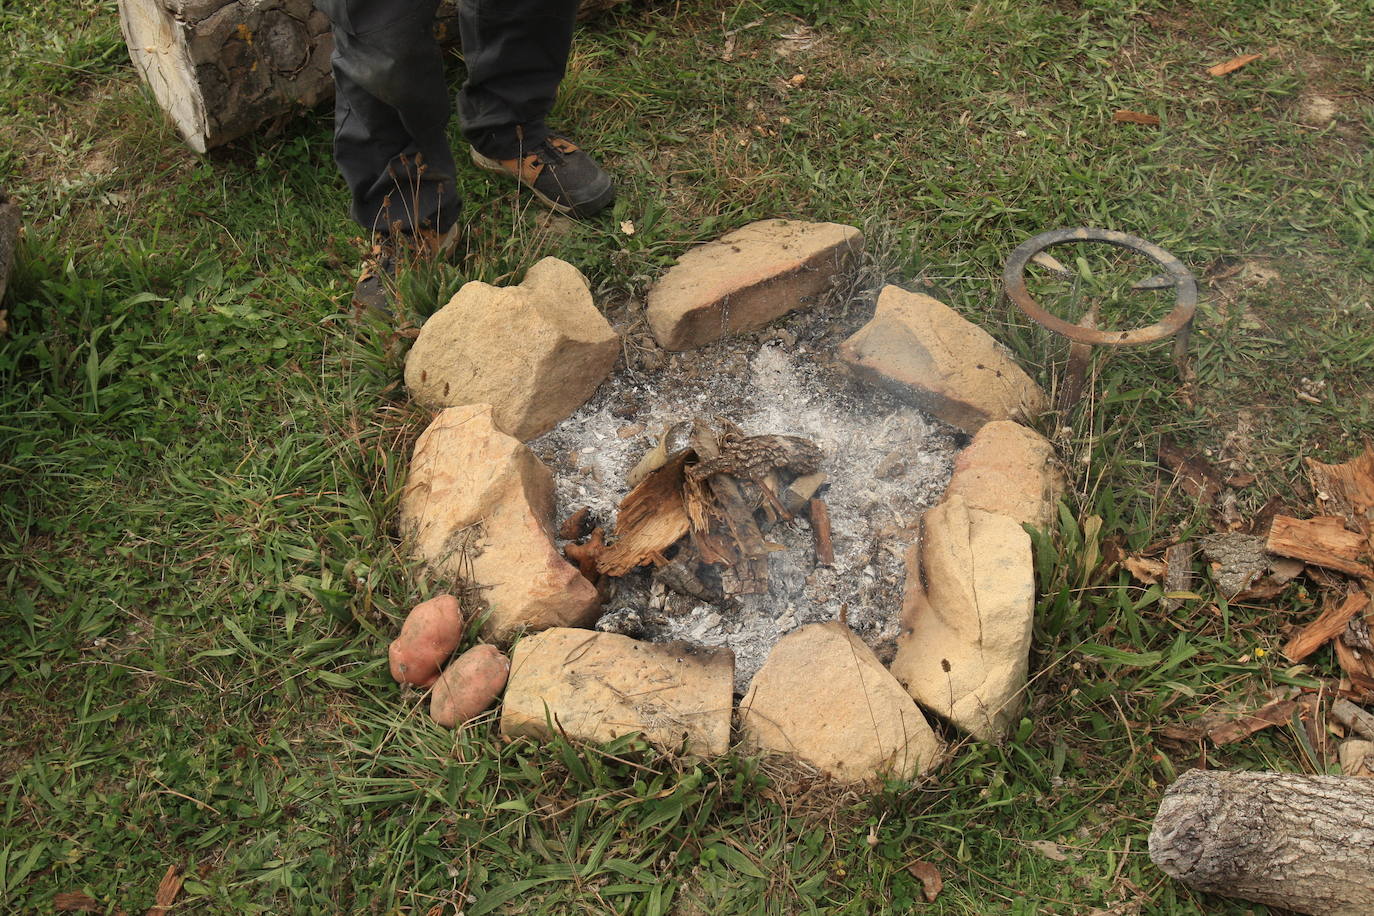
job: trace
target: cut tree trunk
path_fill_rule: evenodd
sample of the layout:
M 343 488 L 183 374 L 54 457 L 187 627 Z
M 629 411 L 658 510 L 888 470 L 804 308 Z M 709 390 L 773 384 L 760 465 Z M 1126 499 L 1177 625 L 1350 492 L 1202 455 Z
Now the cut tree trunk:
M 270 123 L 281 124 L 334 95 L 330 63 L 333 44 L 328 19 L 307 0 L 119 0 L 121 25 L 133 64 L 186 141 L 198 153 L 222 145 Z M 457 0 L 441 0 L 435 31 L 445 46 L 457 44 Z M 602 11 L 625 0 L 583 0 L 580 18 Z
M 1374 907 L 1374 781 L 1347 777 L 1191 770 L 1167 789 L 1148 838 L 1151 860 L 1168 875 L 1197 890 L 1285 908 L 1314 916 L 1369 916 Z
M 10 273 L 13 265 L 21 221 L 19 208 L 8 197 L 3 187 L 0 185 L 0 303 L 3 303 Z M 0 333 L 4 328 L 4 312 L 0 312 Z

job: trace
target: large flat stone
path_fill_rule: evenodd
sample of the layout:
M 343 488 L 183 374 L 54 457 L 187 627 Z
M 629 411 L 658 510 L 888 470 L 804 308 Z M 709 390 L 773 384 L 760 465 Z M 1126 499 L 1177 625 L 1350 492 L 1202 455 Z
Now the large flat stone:
M 412 553 L 441 579 L 477 586 L 477 599 L 487 606 L 483 633 L 502 641 L 521 631 L 590 624 L 598 616 L 599 600 L 595 587 L 558 553 L 552 540 L 554 493 L 551 473 L 525 445 L 496 428 L 490 404 L 453 407 L 440 412 L 417 441 L 400 506 L 400 529 Z
M 1035 588 L 1030 538 L 1017 521 L 1009 517 L 969 508 L 957 495 L 928 511 L 923 518 L 921 541 L 908 552 L 902 629 L 891 671 L 920 705 L 979 738 L 987 740 L 1003 735 L 1020 711 L 1027 675 L 1035 599 Z
M 740 706 L 740 724 L 743 744 L 751 749 L 794 756 L 839 779 L 858 782 L 887 777 L 910 779 L 928 770 L 940 754 L 940 743 L 909 694 L 862 641 L 843 622 L 806 625 L 786 635 L 776 644 Z
M 1051 443 L 1038 433 L 1016 422 L 997 420 L 985 424 L 956 458 L 953 475 L 946 492 L 946 498 L 961 497 L 969 508 L 1001 514 L 1046 531 L 1055 519 L 1057 502 L 1063 492 L 1064 478 Z
M 491 404 L 498 428 L 525 442 L 549 430 L 587 401 L 612 370 L 621 348 L 619 337 L 596 308 L 584 276 L 570 264 L 547 257 L 531 267 L 520 285 L 499 288 L 479 281 L 467 284 L 426 321 L 406 358 L 405 381 L 413 399 L 426 407 L 446 407 L 479 403 Z
M 756 330 L 788 312 L 817 302 L 863 247 L 863 234 L 851 226 L 775 219 L 753 223 L 686 252 L 648 292 L 646 318 L 659 344 L 669 350 L 692 349 L 730 335 Z
M 1047 409 L 1044 393 L 1005 350 L 987 332 L 964 319 L 950 307 L 926 295 L 888 286 L 880 293 L 873 319 L 840 346 L 840 356 L 857 376 L 881 387 L 972 435 L 988 421 L 1031 418 Z
M 621 635 L 587 630 L 558 628 L 524 638 L 516 644 L 501 719 L 501 732 L 507 736 L 551 737 L 550 721 L 572 738 L 598 743 L 636 732 L 666 751 L 701 756 L 718 756 L 729 748 L 734 674 L 733 653 L 727 649 L 713 649 L 682 643 L 657 644 L 642 642 Z

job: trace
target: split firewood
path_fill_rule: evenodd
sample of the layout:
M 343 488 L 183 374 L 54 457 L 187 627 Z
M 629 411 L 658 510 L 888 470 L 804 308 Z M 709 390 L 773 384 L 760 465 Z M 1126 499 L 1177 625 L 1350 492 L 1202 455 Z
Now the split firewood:
M 768 590 L 767 554 L 774 548 L 764 538 L 727 464 L 721 460 L 723 453 L 718 436 L 703 423 L 694 426 L 691 442 L 699 460 L 697 468 L 704 464 L 713 469 L 701 474 L 694 468 L 686 474 L 688 496 L 687 501 L 701 517 L 692 516 L 692 531 L 697 548 L 707 562 L 720 562 L 726 567 L 722 574 L 727 594 L 766 594 Z M 740 456 L 734 466 L 742 467 L 750 452 L 736 452 Z M 715 531 L 717 522 L 728 534 L 728 540 Z M 761 473 L 765 466 L 761 463 L 757 465 Z
M 1370 603 L 1369 597 L 1362 591 L 1351 591 L 1342 601 L 1329 600 L 1328 605 L 1317 619 L 1305 627 L 1283 647 L 1283 654 L 1291 662 L 1300 662 L 1319 648 L 1344 632 L 1351 619 L 1364 612 Z
M 783 495 L 783 501 L 789 512 L 795 515 L 809 507 L 810 501 L 825 483 L 828 476 L 823 472 L 816 471 L 796 478 L 788 486 Z
M 1360 561 L 1368 554 L 1369 546 L 1365 535 L 1348 530 L 1342 517 L 1326 516 L 1304 520 L 1280 515 L 1274 518 L 1266 543 L 1266 549 L 1271 553 L 1302 560 L 1307 563 L 1365 579 L 1374 579 L 1374 570 Z
M 1366 916 L 1374 911 L 1374 856 L 1370 855 L 1369 837 L 1374 835 L 1374 782 L 1359 778 L 1268 773 L 1189 770 L 1169 787 L 1156 814 L 1148 842 L 1150 858 L 1162 871 L 1196 890 L 1233 897 L 1315 916 Z
M 334 91 L 330 60 L 334 42 L 327 17 L 306 0 L 119 0 L 120 22 L 133 64 L 187 143 L 198 153 L 222 145 L 269 123 L 281 123 L 331 97 Z M 436 19 L 435 33 L 445 47 L 458 44 L 458 0 L 441 0 Z M 578 15 L 584 19 L 625 0 L 583 0 Z
M 1338 698 L 1333 703 L 1331 709 L 1331 716 L 1343 725 L 1349 732 L 1353 732 L 1374 741 L 1374 715 L 1346 699 Z
M 1374 658 L 1367 652 L 1363 652 L 1350 646 L 1343 639 L 1337 639 L 1332 642 L 1338 663 L 1346 677 L 1350 682 L 1352 693 L 1357 694 L 1365 701 L 1374 700 Z
M 623 499 L 618 508 L 616 522 L 617 540 L 598 558 L 597 567 L 601 573 L 611 576 L 622 576 L 635 567 L 651 563 L 678 540 L 688 533 L 691 527 L 683 501 L 684 469 L 692 453 L 684 451 L 678 454 L 664 466 L 650 474 Z
M 819 498 L 813 498 L 810 502 L 810 518 L 815 540 L 815 549 L 817 566 L 834 566 L 835 561 L 830 520 L 827 504 Z

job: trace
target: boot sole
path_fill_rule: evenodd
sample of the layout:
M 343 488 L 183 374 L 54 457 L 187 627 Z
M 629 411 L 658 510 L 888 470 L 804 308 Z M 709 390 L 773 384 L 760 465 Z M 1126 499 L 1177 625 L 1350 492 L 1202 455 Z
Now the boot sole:
M 470 148 L 471 157 L 475 165 L 486 171 L 498 174 L 517 181 L 520 186 L 530 190 L 541 203 L 558 213 L 578 217 L 593 215 L 611 204 L 615 198 L 615 186 L 608 181 L 606 188 L 589 201 L 579 205 L 559 203 L 531 185 L 521 181 L 498 161 L 487 157 L 480 153 L 474 148 Z

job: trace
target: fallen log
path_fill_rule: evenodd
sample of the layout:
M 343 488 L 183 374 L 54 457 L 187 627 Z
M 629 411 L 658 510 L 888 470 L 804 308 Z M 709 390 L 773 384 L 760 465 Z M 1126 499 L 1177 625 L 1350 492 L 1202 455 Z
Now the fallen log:
M 1148 842 L 1151 859 L 1165 873 L 1196 890 L 1238 898 L 1316 916 L 1368 916 L 1374 908 L 1374 781 L 1347 777 L 1190 770 L 1168 787 L 1154 821 Z
M 307 0 L 119 0 L 121 25 L 132 62 L 185 141 L 198 153 L 223 145 L 271 122 L 282 123 L 334 95 L 330 62 L 333 45 L 328 19 Z M 445 47 L 458 44 L 457 0 L 441 0 L 435 31 Z M 625 0 L 583 0 L 579 15 L 582 19 Z

